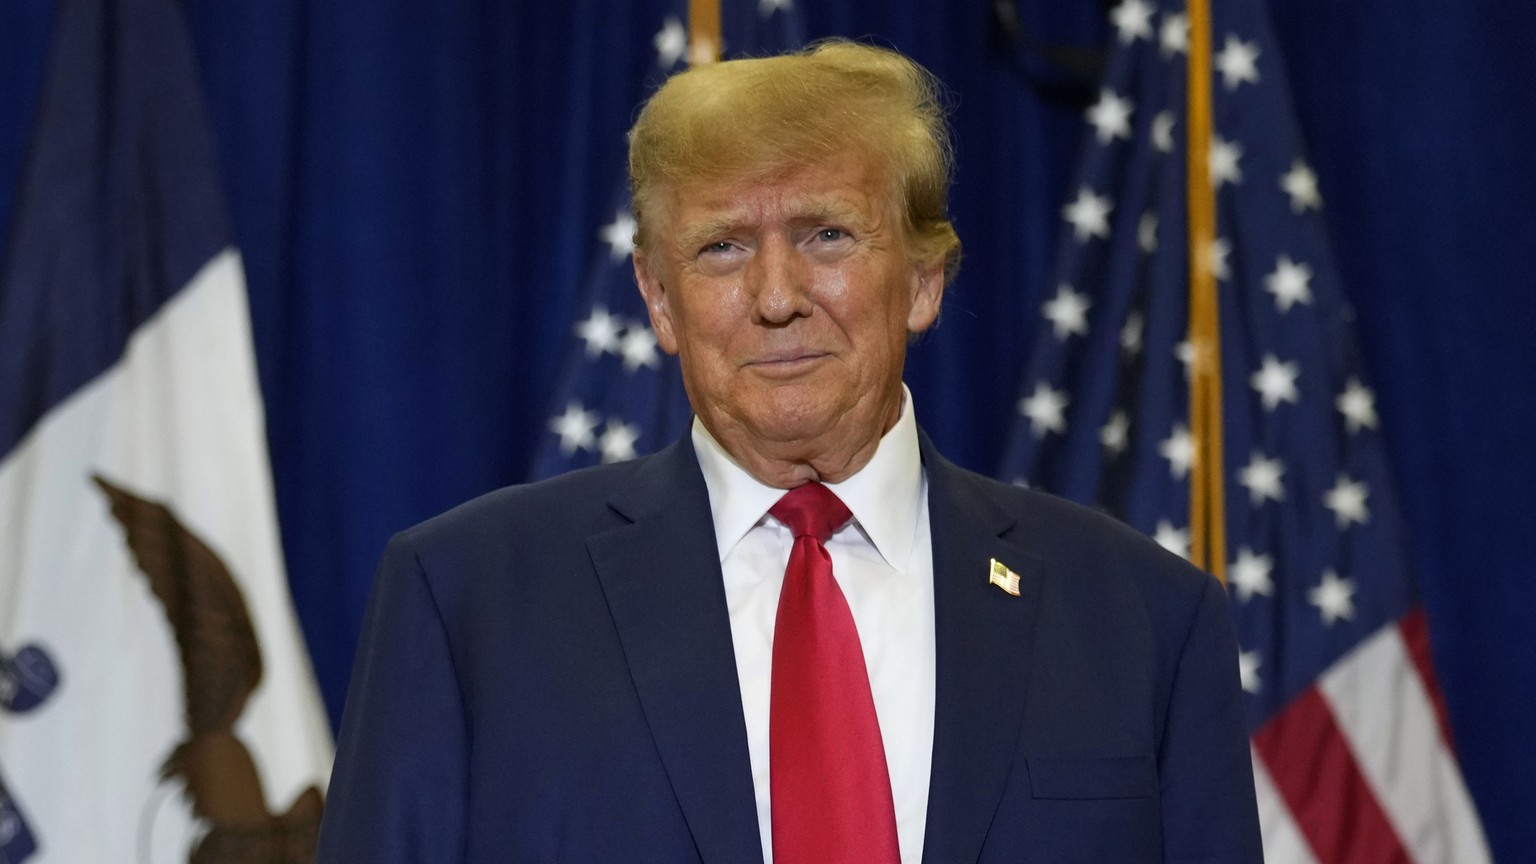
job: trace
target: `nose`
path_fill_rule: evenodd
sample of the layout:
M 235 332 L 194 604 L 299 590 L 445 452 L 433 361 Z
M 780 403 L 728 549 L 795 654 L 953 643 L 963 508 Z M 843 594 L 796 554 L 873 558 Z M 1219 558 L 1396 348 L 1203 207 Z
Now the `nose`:
M 772 237 L 762 244 L 748 266 L 747 280 L 749 289 L 753 292 L 753 322 L 769 326 L 783 326 L 796 318 L 809 316 L 812 311 L 811 291 L 812 279 L 810 264 L 787 238 Z

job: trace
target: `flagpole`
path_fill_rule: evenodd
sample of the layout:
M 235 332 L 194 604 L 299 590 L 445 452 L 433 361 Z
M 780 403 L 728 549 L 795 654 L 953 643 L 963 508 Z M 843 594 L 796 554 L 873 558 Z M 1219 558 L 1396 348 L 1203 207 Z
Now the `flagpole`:
M 721 47 L 721 16 L 719 0 L 689 0 L 689 63 L 693 66 L 707 65 L 718 61 Z
M 1187 197 L 1190 282 L 1189 343 L 1191 351 L 1190 427 L 1196 453 L 1191 468 L 1190 523 L 1191 561 L 1225 581 L 1224 466 L 1222 440 L 1221 361 L 1217 282 L 1214 271 L 1215 201 L 1209 170 L 1209 148 L 1212 137 L 1211 98 L 1211 34 L 1209 0 L 1187 0 L 1189 27 L 1187 110 Z

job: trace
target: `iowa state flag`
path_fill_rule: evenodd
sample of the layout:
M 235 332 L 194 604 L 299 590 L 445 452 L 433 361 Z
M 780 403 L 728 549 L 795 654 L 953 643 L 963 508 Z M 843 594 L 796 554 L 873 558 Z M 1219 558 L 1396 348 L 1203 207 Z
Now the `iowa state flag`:
M 311 860 L 332 744 L 289 599 L 279 541 L 240 258 L 232 245 L 186 32 L 172 0 L 60 0 L 49 72 L 0 277 L 0 863 L 295 861 Z

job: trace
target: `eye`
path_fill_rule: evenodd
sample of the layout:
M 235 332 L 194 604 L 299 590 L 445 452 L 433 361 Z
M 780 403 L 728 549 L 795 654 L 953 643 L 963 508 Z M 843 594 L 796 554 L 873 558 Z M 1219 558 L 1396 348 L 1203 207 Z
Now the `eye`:
M 717 276 L 725 275 L 735 271 L 746 262 L 749 254 L 739 242 L 729 239 L 706 242 L 700 245 L 693 260 L 703 274 Z
M 848 237 L 847 233 L 841 229 L 835 228 L 822 228 L 817 231 L 816 239 L 823 242 L 836 242 Z

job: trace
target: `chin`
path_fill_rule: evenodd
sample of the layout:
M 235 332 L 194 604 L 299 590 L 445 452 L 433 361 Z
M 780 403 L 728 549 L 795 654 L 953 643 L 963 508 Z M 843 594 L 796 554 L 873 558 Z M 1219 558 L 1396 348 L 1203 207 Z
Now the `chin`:
M 789 442 L 815 439 L 836 428 L 847 412 L 847 407 L 825 398 L 823 394 L 813 394 L 808 398 L 777 400 L 750 413 L 751 425 L 762 439 L 783 442 Z

